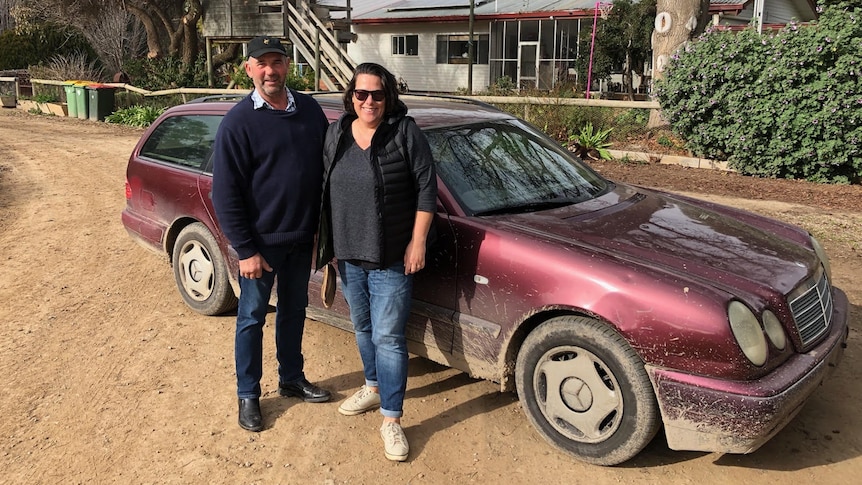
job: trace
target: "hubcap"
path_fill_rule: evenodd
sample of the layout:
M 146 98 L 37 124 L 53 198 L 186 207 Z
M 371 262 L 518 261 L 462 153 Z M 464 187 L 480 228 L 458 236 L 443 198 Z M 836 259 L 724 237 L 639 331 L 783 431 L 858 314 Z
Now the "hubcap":
M 608 439 L 619 428 L 623 415 L 624 404 L 621 390 L 616 379 L 606 364 L 595 355 L 585 349 L 577 347 L 557 347 L 549 351 L 539 359 L 535 370 L 533 383 L 538 405 L 547 422 L 558 432 L 570 440 L 589 443 L 597 443 Z
M 178 269 L 183 288 L 189 297 L 197 301 L 205 301 L 212 295 L 215 283 L 215 270 L 211 256 L 204 246 L 198 241 L 189 241 L 183 246 L 179 260 L 180 267 Z

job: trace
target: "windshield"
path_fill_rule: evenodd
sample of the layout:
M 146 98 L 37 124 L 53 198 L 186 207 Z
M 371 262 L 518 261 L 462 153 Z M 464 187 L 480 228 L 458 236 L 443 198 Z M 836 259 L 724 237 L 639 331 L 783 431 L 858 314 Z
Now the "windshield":
M 521 120 L 502 120 L 478 124 L 441 128 L 425 131 L 436 162 L 437 172 L 468 215 L 481 215 L 535 211 L 570 205 L 594 198 L 608 190 L 609 183 L 552 140 Z

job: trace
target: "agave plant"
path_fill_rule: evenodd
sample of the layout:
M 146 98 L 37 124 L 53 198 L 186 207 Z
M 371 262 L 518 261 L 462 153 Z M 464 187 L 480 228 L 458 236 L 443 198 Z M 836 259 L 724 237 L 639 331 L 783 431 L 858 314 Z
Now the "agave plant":
M 613 157 L 607 149 L 611 144 L 607 141 L 612 128 L 604 130 L 594 130 L 593 126 L 591 122 L 587 122 L 578 134 L 569 135 L 568 147 L 582 159 L 610 159 Z

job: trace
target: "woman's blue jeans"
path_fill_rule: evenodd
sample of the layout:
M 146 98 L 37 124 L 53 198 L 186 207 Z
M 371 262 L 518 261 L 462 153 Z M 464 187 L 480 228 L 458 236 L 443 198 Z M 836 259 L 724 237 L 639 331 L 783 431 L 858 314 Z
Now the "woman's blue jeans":
M 405 332 L 412 299 L 412 275 L 405 275 L 403 262 L 380 270 L 366 270 L 358 266 L 340 260 L 338 264 L 344 296 L 349 306 L 359 352 L 363 365 L 366 386 L 379 386 L 381 402 L 381 412 L 385 417 L 400 418 L 403 413 L 403 402 L 406 391 L 408 356 Z
M 263 329 L 273 286 L 277 276 L 277 299 L 275 321 L 275 342 L 278 367 L 279 383 L 292 383 L 304 378 L 304 362 L 301 350 L 308 297 L 308 287 L 313 247 L 310 243 L 278 247 L 270 247 L 259 250 L 274 272 L 264 272 L 261 278 L 255 279 L 239 278 L 241 292 L 238 305 L 235 339 L 235 355 L 237 382 L 237 394 L 240 399 L 261 397 L 260 381 L 262 376 L 263 346 Z

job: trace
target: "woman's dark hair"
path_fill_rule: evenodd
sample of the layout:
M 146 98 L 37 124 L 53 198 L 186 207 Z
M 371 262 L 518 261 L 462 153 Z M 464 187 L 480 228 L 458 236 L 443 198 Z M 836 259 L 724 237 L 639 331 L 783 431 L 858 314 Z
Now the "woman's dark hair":
M 367 62 L 357 66 L 351 79 L 343 95 L 343 101 L 345 112 L 355 115 L 357 114 L 353 107 L 353 95 L 356 85 L 356 79 L 358 75 L 363 74 L 374 75 L 380 79 L 385 96 L 385 111 L 384 116 L 388 116 L 397 108 L 398 104 L 399 96 L 397 88 L 397 81 L 393 74 L 381 65 L 375 63 Z

